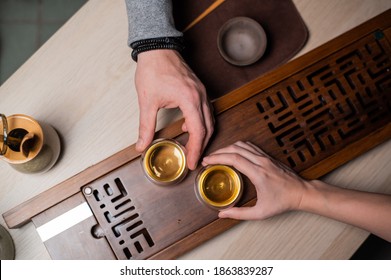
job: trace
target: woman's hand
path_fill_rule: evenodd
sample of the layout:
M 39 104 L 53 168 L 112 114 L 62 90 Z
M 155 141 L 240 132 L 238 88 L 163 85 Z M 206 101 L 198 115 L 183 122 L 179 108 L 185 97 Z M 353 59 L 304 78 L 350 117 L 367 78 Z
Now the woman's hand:
M 258 198 L 255 206 L 251 207 L 234 207 L 220 212 L 218 217 L 246 220 L 264 219 L 286 211 L 299 209 L 302 198 L 308 182 L 301 178 L 287 167 L 271 158 L 256 146 L 248 142 L 238 142 L 234 144 L 216 151 L 203 159 L 203 165 L 216 164 L 223 164 L 232 166 L 250 179 L 255 186 Z

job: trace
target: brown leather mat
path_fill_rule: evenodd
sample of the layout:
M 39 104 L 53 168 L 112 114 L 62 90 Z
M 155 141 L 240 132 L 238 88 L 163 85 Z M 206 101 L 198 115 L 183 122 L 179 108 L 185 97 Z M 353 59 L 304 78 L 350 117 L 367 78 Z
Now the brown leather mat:
M 237 1 L 227 0 L 192 28 L 185 32 L 186 46 L 185 58 L 189 65 L 205 85 L 211 99 L 219 97 L 235 89 L 286 62 L 296 54 L 305 44 L 308 36 L 308 32 L 302 19 L 295 6 L 291 0 L 245 0 Z M 222 58 L 217 47 L 217 36 L 220 28 L 227 20 L 239 16 L 244 16 L 252 18 L 262 25 L 265 30 L 268 40 L 268 45 L 264 56 L 253 65 L 242 67 L 231 65 Z M 179 30 L 183 30 L 189 23 L 215 1 L 191 1 L 176 0 L 174 4 L 174 12 L 176 24 Z

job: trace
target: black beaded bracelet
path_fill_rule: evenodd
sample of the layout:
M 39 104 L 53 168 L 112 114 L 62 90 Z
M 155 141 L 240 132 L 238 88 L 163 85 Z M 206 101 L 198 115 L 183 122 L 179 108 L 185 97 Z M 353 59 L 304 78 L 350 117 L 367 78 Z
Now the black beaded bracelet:
M 146 45 L 155 44 L 164 43 L 168 44 L 169 43 L 173 44 L 184 45 L 184 41 L 183 37 L 160 37 L 156 38 L 144 39 L 136 41 L 130 44 L 130 47 L 134 49 L 142 45 Z
M 144 39 L 137 41 L 136 41 L 129 45 L 133 49 L 132 54 L 132 58 L 136 63 L 138 54 L 147 51 L 161 49 L 173 49 L 182 52 L 184 48 L 184 41 L 183 37 L 160 37 L 158 38 Z

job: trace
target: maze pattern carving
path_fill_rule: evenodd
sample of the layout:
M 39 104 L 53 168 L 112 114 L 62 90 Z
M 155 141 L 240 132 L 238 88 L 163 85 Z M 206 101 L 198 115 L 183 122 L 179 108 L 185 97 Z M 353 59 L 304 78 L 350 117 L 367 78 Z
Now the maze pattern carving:
M 118 259 L 142 259 L 145 251 L 146 252 L 155 245 L 154 241 L 146 227 L 124 185 L 120 178 L 115 178 L 114 180 L 100 185 L 95 184 L 93 189 L 91 195 L 85 195 L 89 204 L 93 209 L 94 214 L 108 241 Z
M 332 154 L 343 147 L 347 143 L 364 136 L 368 131 L 372 131 L 391 121 L 391 51 L 390 44 L 382 32 L 378 31 L 354 43 L 348 47 L 313 65 L 262 93 L 256 105 L 261 116 L 265 121 L 277 144 L 281 149 L 286 158 L 286 162 L 293 168 L 304 165 L 310 165 L 318 161 L 319 157 L 323 157 L 327 154 Z

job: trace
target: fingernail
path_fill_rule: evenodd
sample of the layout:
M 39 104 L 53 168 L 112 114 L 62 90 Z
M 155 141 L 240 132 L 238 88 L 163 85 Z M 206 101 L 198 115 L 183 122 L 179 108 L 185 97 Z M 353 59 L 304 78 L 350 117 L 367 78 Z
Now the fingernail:
M 207 164 L 208 166 L 208 157 L 207 156 L 203 158 L 202 161 L 202 165 L 206 166 Z
M 143 145 L 144 141 L 140 138 L 139 138 L 136 144 L 136 150 L 140 151 L 143 150 Z
M 189 169 L 194 170 L 196 169 L 196 164 L 192 164 L 191 166 L 189 163 Z
M 224 212 L 219 212 L 218 215 L 219 218 L 226 218 L 226 214 L 225 216 Z

